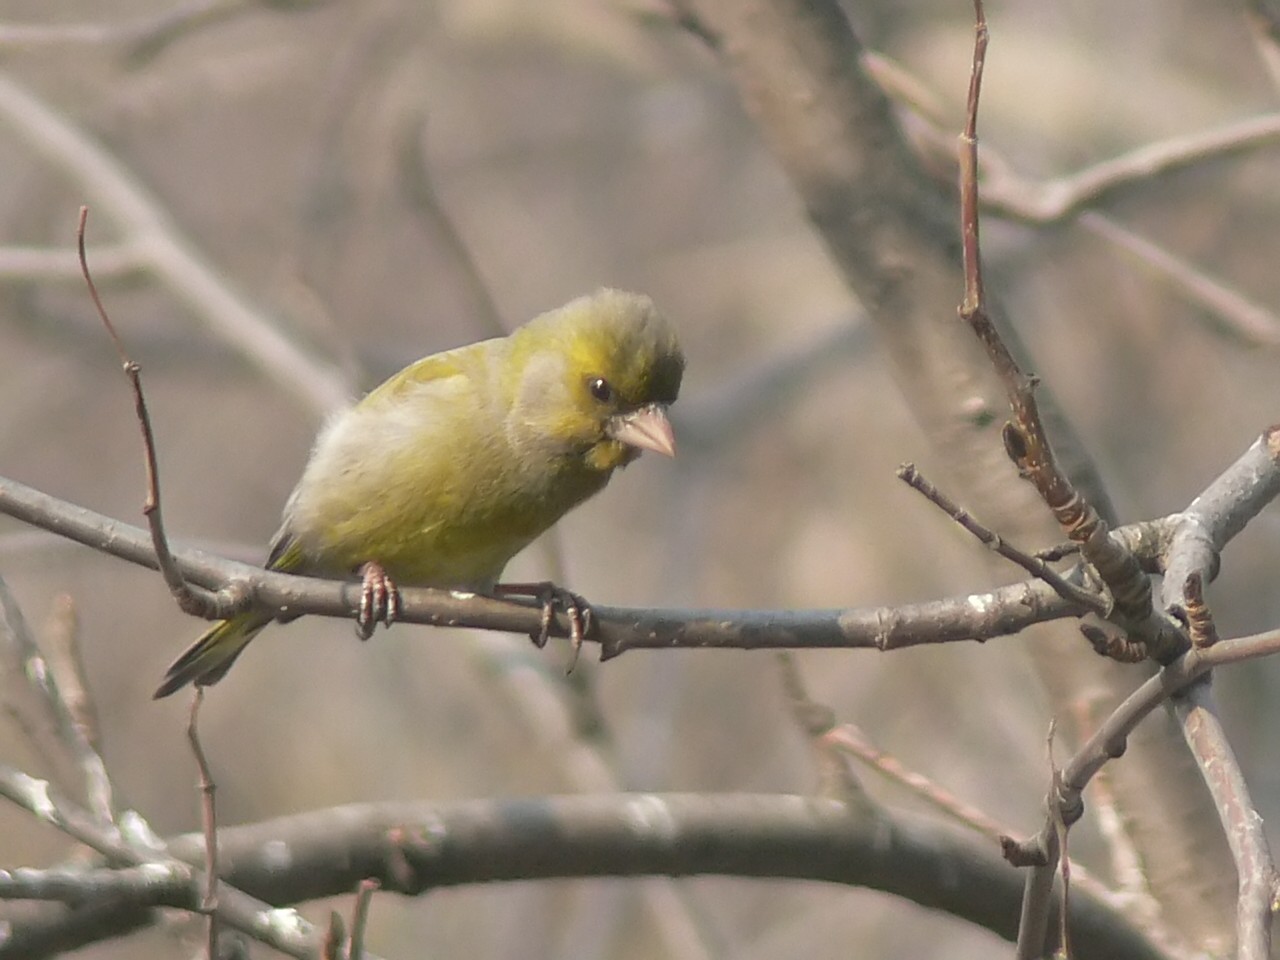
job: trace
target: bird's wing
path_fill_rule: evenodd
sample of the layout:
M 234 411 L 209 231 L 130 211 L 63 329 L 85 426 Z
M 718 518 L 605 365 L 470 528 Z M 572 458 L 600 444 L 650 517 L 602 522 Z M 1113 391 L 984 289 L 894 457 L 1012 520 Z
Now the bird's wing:
M 459 376 L 473 376 L 476 372 L 476 362 L 487 353 L 491 342 L 485 341 L 430 355 L 416 361 L 390 377 L 364 397 L 357 407 L 376 406 L 402 398 L 408 392 L 419 388 L 426 384 Z

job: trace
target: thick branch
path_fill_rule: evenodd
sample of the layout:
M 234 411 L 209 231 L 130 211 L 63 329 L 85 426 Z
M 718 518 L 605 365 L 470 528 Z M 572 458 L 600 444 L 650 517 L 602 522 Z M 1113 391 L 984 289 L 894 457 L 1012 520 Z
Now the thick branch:
M 891 893 L 1012 937 L 1022 888 L 1019 873 L 1000 860 L 996 849 L 919 818 L 865 818 L 836 801 L 794 796 L 715 796 L 651 794 L 559 797 L 504 801 L 473 801 L 449 806 L 403 803 L 352 805 L 219 831 L 225 881 L 281 904 L 346 893 L 371 876 L 385 889 L 416 896 L 437 887 L 481 882 L 587 876 L 708 875 L 804 879 L 864 886 Z M 1166 958 L 1118 913 L 1082 894 L 1073 901 L 1074 924 L 1081 953 L 1094 958 Z M 144 883 L 135 873 L 120 879 L 113 892 L 122 897 L 134 892 L 148 902 L 189 902 L 190 881 L 177 872 Z M 170 853 L 197 863 L 203 856 L 203 840 L 194 833 L 169 842 Z M 30 883 L 47 889 L 65 878 L 32 875 Z M 88 875 L 104 889 L 113 882 L 96 870 Z

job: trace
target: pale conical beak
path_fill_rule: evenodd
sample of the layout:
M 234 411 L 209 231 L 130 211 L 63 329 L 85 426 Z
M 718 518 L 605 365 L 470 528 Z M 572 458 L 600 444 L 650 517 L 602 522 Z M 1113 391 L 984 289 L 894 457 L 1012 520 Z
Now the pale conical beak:
M 671 457 L 675 456 L 675 440 L 672 427 L 661 404 L 650 404 L 631 413 L 612 418 L 609 425 L 609 433 L 612 438 L 640 450 L 648 450 Z

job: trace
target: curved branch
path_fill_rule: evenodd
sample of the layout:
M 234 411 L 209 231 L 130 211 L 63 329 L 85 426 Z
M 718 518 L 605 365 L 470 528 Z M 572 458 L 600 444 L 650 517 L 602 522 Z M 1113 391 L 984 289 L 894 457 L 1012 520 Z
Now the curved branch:
M 361 879 L 376 878 L 384 889 L 416 896 L 442 886 L 539 878 L 660 875 L 675 876 L 715 875 L 813 880 L 867 887 L 902 897 L 984 927 L 1007 939 L 1015 934 L 1021 874 L 1001 861 L 995 848 L 918 817 L 865 817 L 839 801 L 788 795 L 625 794 L 475 801 L 456 804 L 384 803 L 350 805 L 219 831 L 224 880 L 236 887 L 278 903 L 291 903 L 349 892 Z M 1118 912 L 1081 893 L 1071 903 L 1080 954 L 1096 958 L 1167 959 Z M 87 872 L 92 882 L 120 898 L 190 905 L 192 883 L 176 870 L 146 880 L 132 872 L 114 881 L 99 870 Z M 169 854 L 197 862 L 203 855 L 203 839 L 192 833 L 169 841 Z M 33 876 L 46 890 L 66 878 Z

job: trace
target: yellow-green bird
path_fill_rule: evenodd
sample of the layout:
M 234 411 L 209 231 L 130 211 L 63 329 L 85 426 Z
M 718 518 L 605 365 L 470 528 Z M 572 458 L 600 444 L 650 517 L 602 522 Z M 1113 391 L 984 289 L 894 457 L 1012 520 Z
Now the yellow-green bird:
M 536 318 L 508 335 L 422 358 L 391 377 L 322 429 L 303 473 L 284 510 L 282 526 L 272 541 L 268 569 L 338 577 L 363 570 L 365 587 L 360 630 L 366 635 L 377 619 L 394 619 L 397 583 L 492 593 L 507 562 L 572 508 L 603 488 L 613 472 L 647 450 L 674 456 L 674 437 L 665 411 L 678 395 L 685 362 L 674 331 L 647 296 L 604 288 Z M 188 683 L 207 685 L 219 681 L 248 642 L 274 618 L 270 612 L 250 611 L 215 624 L 172 664 L 154 696 L 165 697 Z

